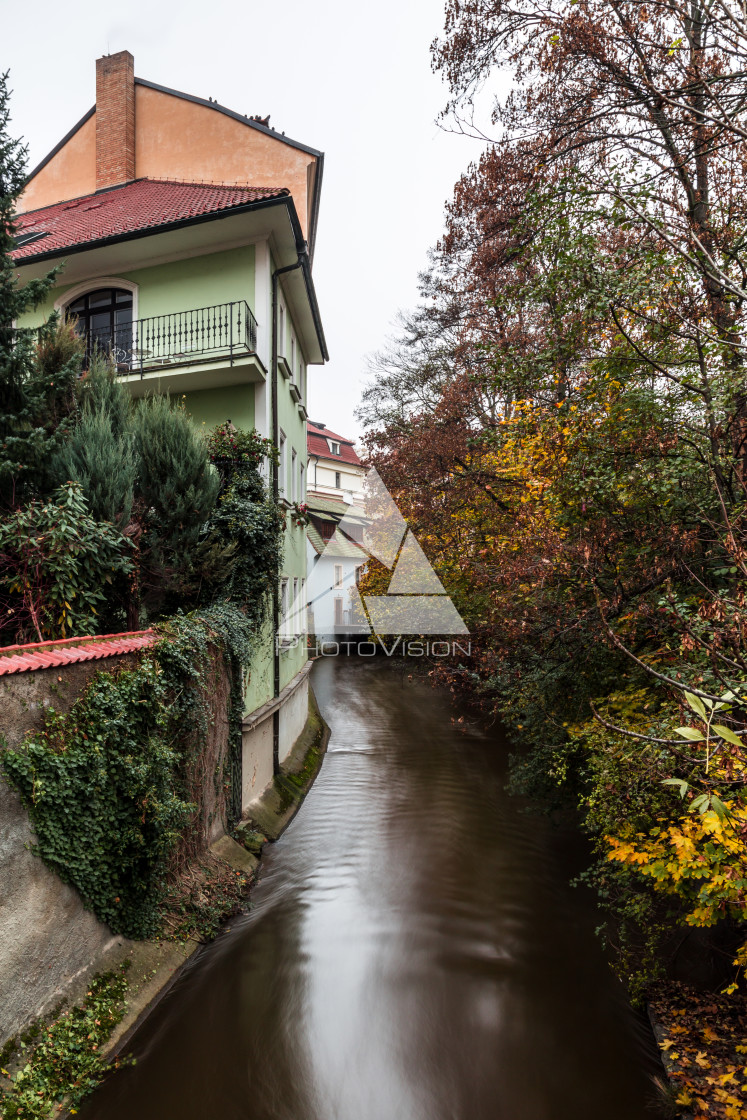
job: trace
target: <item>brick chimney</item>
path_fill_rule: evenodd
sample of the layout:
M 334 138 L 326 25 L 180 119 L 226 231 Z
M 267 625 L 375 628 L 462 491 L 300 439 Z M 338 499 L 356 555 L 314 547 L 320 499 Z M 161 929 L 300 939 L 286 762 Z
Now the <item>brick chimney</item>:
M 135 179 L 135 103 L 134 58 L 127 50 L 96 59 L 96 190 L 121 184 Z

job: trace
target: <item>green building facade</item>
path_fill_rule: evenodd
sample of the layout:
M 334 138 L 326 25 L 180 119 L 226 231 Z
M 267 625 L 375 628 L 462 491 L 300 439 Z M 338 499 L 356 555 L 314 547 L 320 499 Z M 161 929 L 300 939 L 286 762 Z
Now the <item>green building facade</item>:
M 16 261 L 21 282 L 60 267 L 58 282 L 45 305 L 25 316 L 19 327 L 39 326 L 55 310 L 65 316 L 84 306 L 86 329 L 107 339 L 117 372 L 135 398 L 157 391 L 182 400 L 195 425 L 211 428 L 229 419 L 237 428 L 253 429 L 277 442 L 281 459 L 276 474 L 268 463 L 265 476 L 286 510 L 283 561 L 277 597 L 278 617 L 268 621 L 252 664 L 245 667 L 243 802 L 248 803 L 266 785 L 304 727 L 308 711 L 307 652 L 305 635 L 306 535 L 291 516 L 293 504 L 304 501 L 306 490 L 306 407 L 309 366 L 322 364 L 328 357 L 312 279 L 310 252 L 293 198 L 288 190 L 137 179 L 75 199 L 20 214 Z

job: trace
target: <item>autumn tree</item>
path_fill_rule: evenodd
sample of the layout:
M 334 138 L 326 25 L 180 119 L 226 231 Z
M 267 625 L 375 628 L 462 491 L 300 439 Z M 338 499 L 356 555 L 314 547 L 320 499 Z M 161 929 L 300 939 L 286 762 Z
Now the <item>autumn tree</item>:
M 742 741 L 747 724 L 745 473 L 744 294 L 745 176 L 744 26 L 739 11 L 727 6 L 596 3 L 454 3 L 447 4 L 446 34 L 434 47 L 434 63 L 451 84 L 450 118 L 466 129 L 486 83 L 503 72 L 512 91 L 492 106 L 496 137 L 456 186 L 445 229 L 422 283 L 422 301 L 388 351 L 378 356 L 362 409 L 372 458 L 418 535 L 473 632 L 472 662 L 440 670 L 477 691 L 533 747 L 514 770 L 514 781 L 553 802 L 563 787 L 586 811 L 586 825 L 599 846 L 595 880 L 629 936 L 621 967 L 626 975 L 658 965 L 668 933 L 680 923 L 709 924 L 717 914 L 739 917 L 740 887 L 717 887 L 724 859 L 738 869 L 746 786 Z M 693 906 L 694 892 L 676 887 L 691 866 L 662 858 L 660 836 L 691 842 L 693 865 L 720 843 L 708 882 L 714 906 Z

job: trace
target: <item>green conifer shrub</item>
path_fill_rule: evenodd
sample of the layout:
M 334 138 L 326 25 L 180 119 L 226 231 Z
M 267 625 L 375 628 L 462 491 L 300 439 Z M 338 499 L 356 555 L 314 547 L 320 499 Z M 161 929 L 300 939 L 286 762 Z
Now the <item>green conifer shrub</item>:
M 80 483 L 92 516 L 97 520 L 110 522 L 122 529 L 129 524 L 132 512 L 137 466 L 133 444 L 132 407 L 127 389 L 118 381 L 110 364 L 98 356 L 93 360 L 87 377 L 82 380 L 78 395 L 81 404 L 79 421 L 62 448 L 55 455 L 50 466 L 50 474 L 59 486 L 70 480 Z
M 191 423 L 184 409 L 173 405 L 168 398 L 155 396 L 143 401 L 133 414 L 133 443 L 137 464 L 136 493 L 136 515 L 142 527 L 140 542 L 140 586 L 143 603 L 149 612 L 158 612 L 181 604 L 194 589 L 195 552 L 204 527 L 214 508 L 220 487 L 220 479 L 210 460 L 204 439 Z

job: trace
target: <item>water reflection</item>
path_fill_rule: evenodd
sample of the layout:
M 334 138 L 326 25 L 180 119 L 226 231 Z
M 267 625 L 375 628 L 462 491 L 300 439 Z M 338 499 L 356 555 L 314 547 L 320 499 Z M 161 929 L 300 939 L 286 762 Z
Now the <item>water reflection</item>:
M 328 660 L 316 664 L 312 681 L 333 737 L 320 775 L 297 819 L 267 855 L 251 911 L 196 960 L 152 1015 L 134 1043 L 138 1066 L 114 1075 L 80 1112 L 88 1120 L 232 1120 L 600 1120 L 644 1120 L 651 1085 L 645 1034 L 628 1009 L 592 932 L 597 919 L 591 898 L 568 887 L 569 869 L 556 833 L 545 821 L 527 815 L 504 793 L 506 745 L 493 733 L 473 727 L 465 734 L 452 728 L 452 702 L 383 661 Z

